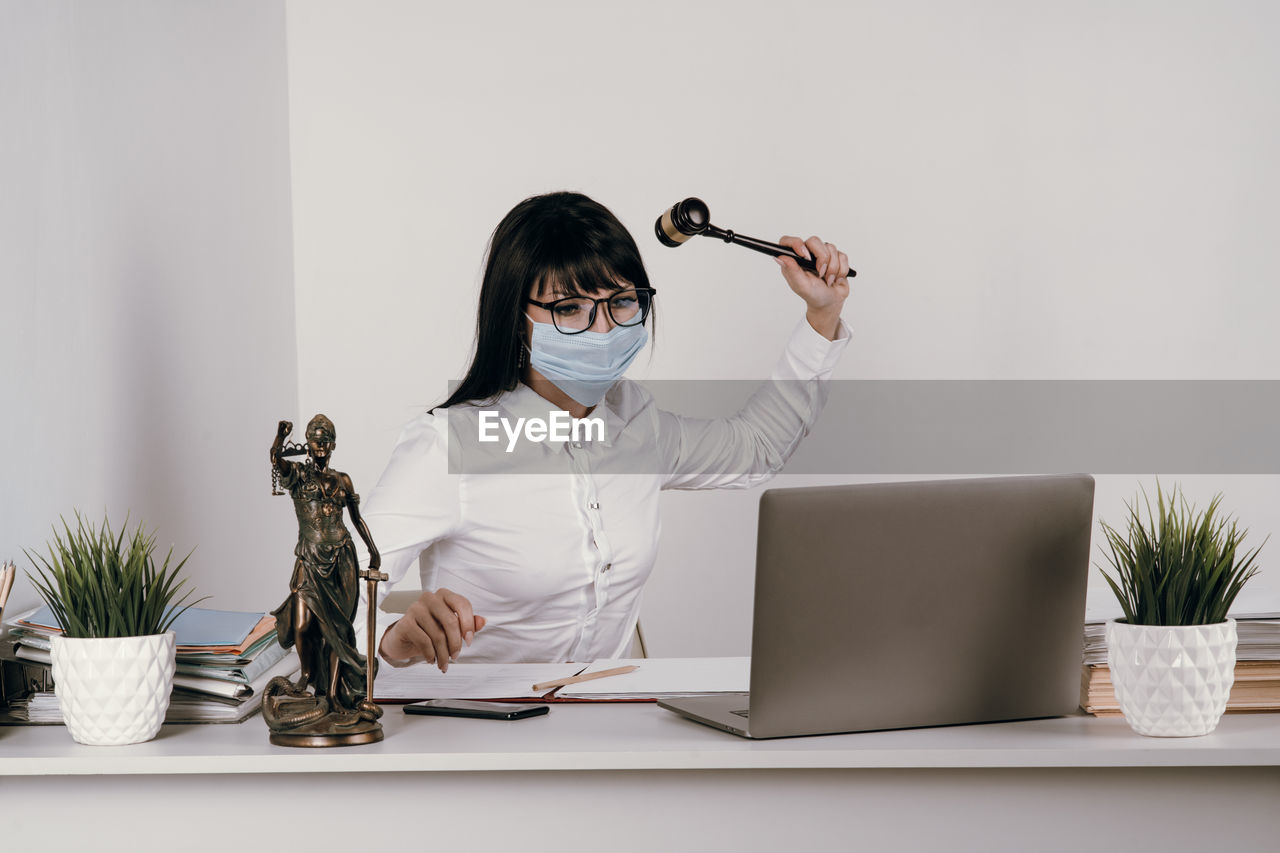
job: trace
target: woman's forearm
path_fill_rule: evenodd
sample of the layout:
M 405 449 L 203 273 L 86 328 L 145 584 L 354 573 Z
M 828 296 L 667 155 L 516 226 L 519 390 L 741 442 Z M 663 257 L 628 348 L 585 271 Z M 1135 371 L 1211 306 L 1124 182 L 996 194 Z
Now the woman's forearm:
M 834 310 L 809 308 L 806 312 L 806 318 L 810 326 L 818 333 L 829 341 L 835 341 L 840 328 L 841 316 L 841 309 L 837 306 Z

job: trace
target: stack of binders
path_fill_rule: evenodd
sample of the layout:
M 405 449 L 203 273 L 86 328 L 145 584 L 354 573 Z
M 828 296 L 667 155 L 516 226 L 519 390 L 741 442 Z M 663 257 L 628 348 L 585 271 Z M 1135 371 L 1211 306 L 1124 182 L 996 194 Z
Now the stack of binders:
M 1238 640 L 1234 683 L 1226 707 L 1226 713 L 1263 712 L 1280 711 L 1280 612 L 1236 615 Z M 1091 619 L 1085 623 L 1080 705 L 1085 712 L 1098 716 L 1120 716 L 1121 712 L 1116 698 L 1107 661 L 1104 619 Z
M 177 644 L 174 686 L 166 723 L 239 722 L 260 709 L 263 689 L 273 676 L 293 677 L 300 667 L 296 654 L 281 647 L 276 639 L 275 618 L 261 613 L 188 608 L 173 623 Z M 47 605 L 17 618 L 5 644 L 12 659 L 30 666 L 49 666 L 52 637 L 61 632 Z M 56 696 L 49 690 L 39 690 L 12 701 L 2 722 L 60 723 L 62 719 Z

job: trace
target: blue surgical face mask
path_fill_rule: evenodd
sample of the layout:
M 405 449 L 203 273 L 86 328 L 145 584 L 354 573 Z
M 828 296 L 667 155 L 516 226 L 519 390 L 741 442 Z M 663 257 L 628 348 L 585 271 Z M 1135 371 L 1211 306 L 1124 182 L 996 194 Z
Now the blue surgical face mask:
M 595 406 L 601 401 L 610 387 L 621 377 L 648 340 L 645 325 L 617 326 L 609 332 L 587 331 L 569 335 L 559 332 L 553 324 L 534 321 L 529 317 L 533 327 L 530 344 L 530 365 L 571 398 L 584 406 Z

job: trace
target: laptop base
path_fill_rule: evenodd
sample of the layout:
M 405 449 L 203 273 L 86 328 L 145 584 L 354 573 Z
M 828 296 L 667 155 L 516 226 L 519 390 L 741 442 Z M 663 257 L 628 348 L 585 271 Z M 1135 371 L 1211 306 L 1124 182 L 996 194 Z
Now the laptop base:
M 657 701 L 658 706 L 677 713 L 694 721 L 747 738 L 755 738 L 749 731 L 749 718 L 746 713 L 749 706 L 749 693 L 724 693 L 718 694 Z

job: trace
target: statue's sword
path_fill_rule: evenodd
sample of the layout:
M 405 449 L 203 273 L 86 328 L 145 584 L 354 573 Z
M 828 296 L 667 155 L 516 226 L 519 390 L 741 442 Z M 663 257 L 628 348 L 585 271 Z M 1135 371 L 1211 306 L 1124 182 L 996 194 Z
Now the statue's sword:
M 376 644 L 377 640 L 375 636 L 376 626 L 375 610 L 377 603 L 376 588 L 379 581 L 389 581 L 389 575 L 383 572 L 371 569 L 362 569 L 359 575 L 367 581 L 367 625 L 366 700 L 371 704 L 374 700 L 374 673 L 376 657 Z

